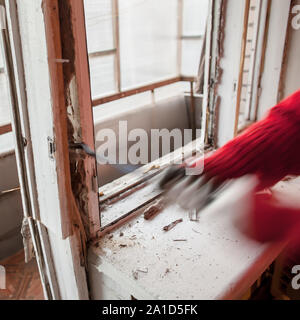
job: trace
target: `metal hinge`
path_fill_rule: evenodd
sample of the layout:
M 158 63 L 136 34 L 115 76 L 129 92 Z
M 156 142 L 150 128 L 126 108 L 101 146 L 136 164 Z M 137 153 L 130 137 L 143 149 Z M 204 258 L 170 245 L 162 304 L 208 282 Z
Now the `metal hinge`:
M 56 147 L 54 139 L 53 139 L 50 137 L 47 138 L 48 144 L 48 151 L 49 157 L 52 161 L 53 160 L 55 159 L 55 155 Z

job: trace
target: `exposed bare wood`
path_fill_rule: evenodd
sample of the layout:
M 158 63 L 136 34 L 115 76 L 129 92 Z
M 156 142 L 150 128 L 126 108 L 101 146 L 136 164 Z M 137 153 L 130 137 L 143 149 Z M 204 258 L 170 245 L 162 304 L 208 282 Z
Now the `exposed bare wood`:
M 212 37 L 214 29 L 213 23 L 214 19 L 214 9 L 215 1 L 209 1 L 209 7 L 206 27 L 205 48 L 203 52 L 203 91 L 202 114 L 202 118 L 201 127 L 203 134 L 202 139 L 204 144 L 208 143 L 209 139 L 208 129 L 209 121 L 209 99 L 210 95 L 211 61 L 212 55 L 211 57 L 212 51 Z
M 181 81 L 192 82 L 196 81 L 196 78 L 188 76 L 178 76 L 180 77 L 176 77 L 169 79 L 153 83 L 147 85 L 132 89 L 124 91 L 114 94 L 97 99 L 92 101 L 92 106 L 95 107 L 100 105 L 106 103 L 130 96 L 148 91 L 153 91 L 158 88 L 172 84 Z
M 144 219 L 146 220 L 150 220 L 154 218 L 157 214 L 161 212 L 164 206 L 164 199 L 159 199 L 144 211 Z
M 100 57 L 107 56 L 115 54 L 117 50 L 115 49 L 112 49 L 108 50 L 100 51 L 89 53 L 89 58 Z
M 239 75 L 237 91 L 237 100 L 235 118 L 234 132 L 234 136 L 236 136 L 238 132 L 238 124 L 240 111 L 241 99 L 242 88 L 243 80 L 244 69 L 245 55 L 247 42 L 248 26 L 249 17 L 250 5 L 251 0 L 246 0 L 246 2 L 244 14 L 244 23 L 242 39 L 242 46 L 240 64 Z
M 266 50 L 267 46 L 269 29 L 270 22 L 270 18 L 272 2 L 271 0 L 268 0 L 267 12 L 265 29 L 263 43 L 262 55 L 261 59 L 261 63 L 260 67 L 258 83 L 257 82 L 258 90 L 258 97 L 256 97 L 255 112 L 254 111 L 255 119 L 256 120 L 257 120 L 258 110 L 260 90 L 261 90 L 261 82 L 264 69 L 265 65 L 266 54 Z
M 204 36 L 202 35 L 183 35 L 179 38 L 182 40 L 200 40 L 204 38 Z
M 113 27 L 114 33 L 113 31 L 114 41 L 114 45 L 116 49 L 115 54 L 115 76 L 116 86 L 117 92 L 121 92 L 121 76 L 120 55 L 120 41 L 119 14 L 119 4 L 118 0 L 112 0 L 112 7 L 113 23 Z
M 160 87 L 175 83 L 181 80 L 181 78 L 180 77 L 177 77 L 151 84 L 143 86 L 133 89 L 114 94 L 112 95 L 97 99 L 93 101 L 92 102 L 93 107 L 106 103 L 123 98 L 130 96 L 148 91 L 150 91 Z
M 222 82 L 222 78 L 224 67 L 221 62 L 224 57 L 224 48 L 227 19 L 228 12 L 227 11 L 228 1 L 222 0 L 219 0 L 210 2 L 210 13 L 208 19 L 206 32 L 205 47 L 203 54 L 202 69 L 199 74 L 203 73 L 203 80 L 199 79 L 199 88 L 203 87 L 203 93 L 202 126 L 205 137 L 205 143 L 217 148 L 219 141 L 219 134 L 218 134 L 220 127 L 219 116 L 221 97 L 219 90 L 219 87 Z
M 80 126 L 77 130 L 78 138 L 90 146 L 93 151 L 95 150 L 94 141 L 94 134 L 93 117 L 91 100 L 91 94 L 87 48 L 87 44 L 85 24 L 84 7 L 83 0 L 79 1 L 70 1 L 72 25 L 73 29 L 75 57 L 74 64 L 76 79 L 76 86 L 78 101 L 78 109 L 80 120 Z M 98 195 L 97 168 L 96 160 L 86 155 L 84 159 L 78 159 L 75 164 L 78 172 L 82 163 L 82 169 L 77 186 L 80 186 L 80 197 L 77 201 L 80 209 L 87 219 L 88 226 L 86 228 L 88 238 L 95 238 L 100 228 L 100 215 L 98 203 L 99 202 Z M 73 185 L 73 193 L 74 191 L 74 183 Z
M 7 133 L 12 131 L 12 127 L 11 124 L 5 124 L 7 125 L 0 126 L 0 135 Z
M 246 53 L 245 57 L 246 59 L 250 58 L 250 68 L 248 84 L 246 85 L 247 89 L 247 95 L 246 99 L 245 112 L 244 121 L 249 121 L 251 118 L 251 108 L 253 96 L 253 89 L 255 82 L 255 70 L 257 57 L 259 50 L 259 38 L 260 30 L 259 30 L 261 25 L 260 23 L 262 16 L 262 0 L 261 0 L 257 2 L 256 6 L 250 7 L 250 10 L 256 10 L 254 21 L 251 27 L 253 27 L 254 33 L 253 43 L 252 45 L 251 52 L 248 56 Z M 249 22 L 249 26 L 250 28 L 250 24 Z
M 196 80 L 196 77 L 187 76 L 181 75 L 180 77 L 180 81 L 191 82 L 196 82 L 197 78 Z
M 5 190 L 0 192 L 0 197 L 11 193 L 18 192 L 20 191 L 20 187 L 15 187 L 17 188 L 8 189 L 10 190 Z
M 164 227 L 163 228 L 164 231 L 170 231 L 172 229 L 178 224 L 184 221 L 182 220 L 184 219 L 179 219 L 175 221 Z
M 183 5 L 183 0 L 177 0 L 177 7 L 178 5 L 177 12 L 177 74 L 180 75 L 182 70 L 182 46 L 183 26 L 183 9 L 184 3 Z
M 290 8 L 289 12 L 288 27 L 286 33 L 285 44 L 281 70 L 279 87 L 278 94 L 278 101 L 282 100 L 284 98 L 285 84 L 285 80 L 287 68 L 288 61 L 287 61 L 289 49 L 290 49 L 292 32 L 292 21 L 293 17 L 292 8 L 296 5 L 297 1 L 296 0 L 292 0 L 290 4 Z

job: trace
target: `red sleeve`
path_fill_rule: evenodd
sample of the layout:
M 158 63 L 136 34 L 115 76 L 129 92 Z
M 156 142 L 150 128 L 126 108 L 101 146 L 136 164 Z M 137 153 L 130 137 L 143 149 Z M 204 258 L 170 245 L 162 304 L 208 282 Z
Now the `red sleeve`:
M 261 182 L 261 188 L 272 186 L 286 176 L 291 174 L 296 175 L 300 175 L 300 90 L 291 96 L 272 108 L 264 119 L 254 124 L 250 127 L 242 134 L 231 141 L 211 155 L 205 158 L 204 163 L 204 172 L 209 176 L 213 176 L 223 180 L 240 177 L 247 174 L 257 174 Z
M 299 240 L 299 237 L 295 238 L 295 236 L 300 235 L 300 209 L 282 206 L 272 195 L 266 194 L 253 194 L 254 202 L 253 210 L 250 212 L 248 224 L 248 235 L 258 241 L 263 242 L 287 240 Z

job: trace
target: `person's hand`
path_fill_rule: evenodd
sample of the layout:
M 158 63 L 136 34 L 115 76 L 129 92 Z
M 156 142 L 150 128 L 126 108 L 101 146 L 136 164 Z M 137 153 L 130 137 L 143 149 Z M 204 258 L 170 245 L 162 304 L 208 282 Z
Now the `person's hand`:
M 182 208 L 189 211 L 193 209 L 199 210 L 209 203 L 219 194 L 226 184 L 226 181 L 217 180 L 215 177 L 210 177 L 199 169 L 198 171 L 196 167 L 197 162 L 196 161 L 194 167 L 188 167 L 186 164 L 182 166 L 176 166 L 174 165 L 168 168 L 165 172 L 159 183 L 160 188 L 165 191 L 167 199 L 170 202 L 179 204 Z M 200 160 L 198 160 L 198 166 L 199 164 Z M 192 176 L 190 172 L 194 173 Z M 195 173 L 199 172 L 199 174 Z
M 259 180 L 258 191 L 272 186 L 288 175 L 300 175 L 300 151 L 299 147 L 300 143 L 300 90 L 293 95 L 276 106 L 272 108 L 267 117 L 249 127 L 244 133 L 228 142 L 226 145 L 214 152 L 195 161 L 192 166 L 194 169 L 201 168 L 200 173 L 194 176 L 190 176 L 186 175 L 186 169 L 189 169 L 189 165 L 171 167 L 165 174 L 160 182 L 160 187 L 170 195 L 171 199 L 177 202 L 185 208 L 189 208 L 201 206 L 204 200 L 210 199 L 215 192 L 225 183 L 229 180 L 238 178 L 249 174 L 253 174 L 257 176 Z

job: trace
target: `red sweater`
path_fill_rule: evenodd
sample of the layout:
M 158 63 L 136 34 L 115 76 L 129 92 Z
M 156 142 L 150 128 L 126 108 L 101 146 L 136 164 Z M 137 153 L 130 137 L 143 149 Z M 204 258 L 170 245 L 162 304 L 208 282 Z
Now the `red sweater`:
M 204 164 L 204 169 L 206 174 L 219 177 L 222 180 L 233 178 L 237 178 L 246 174 L 257 174 L 261 182 L 261 188 L 272 186 L 287 175 L 300 175 L 300 90 L 291 96 L 272 108 L 264 119 L 252 125 L 244 133 L 232 140 L 213 154 L 205 159 Z
M 237 178 L 247 174 L 256 174 L 259 178 L 260 182 L 259 189 L 263 189 L 271 186 L 275 184 L 287 175 L 300 175 L 300 89 L 298 91 L 272 108 L 264 119 L 254 124 L 250 127 L 242 134 L 229 142 L 224 146 L 211 155 L 207 156 L 204 160 L 204 172 L 207 176 L 216 177 L 222 181 L 228 179 Z M 300 210 L 280 207 L 272 197 L 265 195 L 254 195 L 255 208 L 251 218 L 253 223 L 252 235 L 257 239 L 262 241 L 275 240 L 281 239 L 289 234 L 292 229 L 297 223 L 300 224 Z

